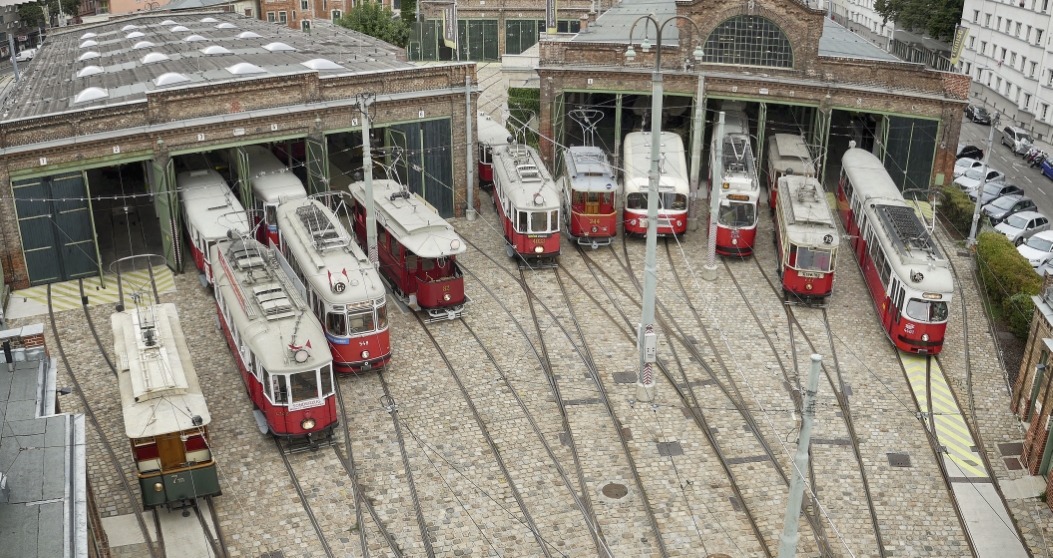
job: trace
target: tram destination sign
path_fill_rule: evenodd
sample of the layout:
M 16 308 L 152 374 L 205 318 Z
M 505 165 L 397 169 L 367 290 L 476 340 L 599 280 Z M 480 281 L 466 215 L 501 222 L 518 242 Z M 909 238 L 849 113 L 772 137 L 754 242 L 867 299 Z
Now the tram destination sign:
M 324 405 L 324 400 L 320 398 L 313 398 L 304 400 L 296 401 L 289 403 L 288 407 L 289 411 L 297 411 Z

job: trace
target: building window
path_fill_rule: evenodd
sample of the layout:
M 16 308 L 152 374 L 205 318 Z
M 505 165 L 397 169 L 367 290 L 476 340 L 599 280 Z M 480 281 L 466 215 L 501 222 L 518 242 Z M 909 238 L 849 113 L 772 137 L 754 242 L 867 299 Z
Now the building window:
M 267 21 L 273 23 L 276 21 L 275 12 L 267 12 Z
M 301 23 L 301 30 L 306 33 L 310 33 L 311 29 L 311 24 L 310 20 L 302 20 Z
M 999 61 L 1004 63 L 1005 58 L 1007 51 L 1007 49 L 1003 47 L 1002 49 L 1001 47 L 1001 54 L 999 58 Z M 294 16 L 294 20 L 295 18 L 295 12 L 293 12 Z
M 1053 86 L 1053 70 L 1048 70 L 1046 71 L 1047 77 L 1047 85 L 1049 86 Z
M 332 13 L 332 20 L 334 23 L 342 17 L 342 14 L 340 10 L 333 10 Z
M 1014 51 L 1013 53 L 1011 53 L 1009 65 L 1012 67 L 1016 67 L 1015 66 L 1017 55 Z
M 1042 8 L 1042 12 L 1046 12 L 1048 8 L 1048 6 L 1049 0 L 1043 0 Z
M 964 73 L 966 74 L 970 74 L 971 72 L 971 64 L 970 62 L 966 62 L 965 65 L 965 69 Z
M 1041 114 L 1040 119 L 1045 120 L 1047 117 L 1049 106 L 1048 104 L 1042 102 L 1041 107 Z
M 999 16 L 996 21 L 996 30 L 997 28 L 1000 32 L 1002 28 L 1002 21 L 1003 17 Z
M 1042 39 L 1044 31 L 1044 30 L 1040 29 L 1036 29 L 1036 35 L 1035 44 L 1039 46 L 1042 46 Z
M 283 11 L 279 11 L 281 12 L 278 12 L 278 21 L 283 24 L 287 23 L 288 19 L 287 18 L 287 12 Z
M 1032 26 L 1028 25 L 1026 29 L 1026 33 L 1024 39 L 1026 42 L 1030 42 L 1030 37 L 1032 29 Z
M 791 45 L 784 32 L 773 21 L 757 16 L 738 15 L 730 18 L 719 24 L 710 34 L 703 49 L 705 53 L 704 62 L 748 66 L 793 67 L 793 54 Z
M 985 18 L 984 27 L 990 27 L 990 23 L 992 15 L 990 14 L 985 14 Z
M 969 49 L 971 50 L 975 48 L 975 41 L 976 37 L 975 36 L 969 38 Z
M 987 46 L 987 42 L 985 41 L 981 41 L 980 53 L 983 55 L 986 55 Z
M 1037 67 L 1037 62 L 1033 61 L 1030 64 L 1030 66 L 1029 77 L 1034 78 L 1035 76 L 1036 71 Z
M 308 0 L 301 0 L 300 2 L 301 10 L 303 11 L 307 11 L 308 9 Z
M 980 12 L 979 10 L 974 10 L 973 21 L 973 23 L 977 23 L 979 22 Z
M 298 20 L 297 19 L 296 11 L 294 9 L 291 13 L 293 22 L 294 21 Z
M 1023 108 L 1026 110 L 1029 109 L 1030 105 L 1031 98 L 1031 94 L 1025 93 L 1024 96 Z
M 1016 25 L 1015 32 L 1015 36 L 1019 37 L 1021 32 L 1022 24 L 1023 23 L 1017 22 Z

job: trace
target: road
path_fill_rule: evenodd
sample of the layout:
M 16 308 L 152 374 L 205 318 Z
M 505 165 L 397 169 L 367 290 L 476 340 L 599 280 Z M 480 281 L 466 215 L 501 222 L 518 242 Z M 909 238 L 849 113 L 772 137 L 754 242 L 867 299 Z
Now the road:
M 1009 147 L 1000 144 L 1000 131 L 996 130 L 989 161 L 991 167 L 1006 174 L 1008 183 L 1014 184 L 1022 188 L 1026 194 L 1034 200 L 1040 212 L 1048 216 L 1053 216 L 1053 181 L 1043 176 L 1037 168 L 1029 168 L 1019 156 L 1012 155 Z M 989 126 L 977 124 L 965 120 L 962 125 L 959 143 L 977 146 L 986 151 L 988 135 L 990 130 Z M 1040 147 L 1046 148 L 1047 152 L 1053 153 L 1053 147 L 1040 142 Z

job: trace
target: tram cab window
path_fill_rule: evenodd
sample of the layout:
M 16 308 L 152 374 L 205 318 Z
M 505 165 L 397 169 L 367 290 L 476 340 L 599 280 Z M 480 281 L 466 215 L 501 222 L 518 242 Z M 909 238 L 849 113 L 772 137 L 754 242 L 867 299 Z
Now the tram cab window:
M 527 226 L 528 218 L 528 213 L 520 210 L 517 214 L 517 227 L 516 227 L 519 232 L 527 232 L 528 228 Z
M 335 336 L 347 336 L 347 320 L 344 312 L 328 312 L 326 315 L 326 326 L 328 334 Z
M 289 374 L 289 384 L 293 402 L 318 398 L 318 370 L 312 370 L 304 372 Z M 284 379 L 284 375 L 280 378 Z
M 647 208 L 647 197 L 642 193 L 630 193 L 626 199 L 626 208 L 634 210 L 643 210 Z
M 406 267 L 405 265 L 407 271 L 416 271 L 418 268 L 418 257 L 414 254 L 407 254 L 406 259 Z
M 268 225 L 277 225 L 276 217 L 276 213 L 277 205 L 265 205 L 265 220 Z
M 381 305 L 377 309 L 377 329 L 381 330 L 387 327 L 388 323 L 387 316 L 386 303 Z
M 748 203 L 741 203 L 731 202 L 727 205 L 721 204 L 719 216 L 719 223 L 726 226 L 736 227 L 749 226 L 754 225 L 756 218 L 756 212 L 754 206 Z
M 559 210 L 552 210 L 550 213 L 550 231 L 558 231 L 559 227 Z
M 660 198 L 661 208 L 668 210 L 687 210 L 687 197 L 682 194 L 668 193 L 663 193 Z
M 321 368 L 320 377 L 321 375 L 322 396 L 324 397 L 334 393 L 333 386 L 332 370 L 330 365 L 326 365 Z
M 422 271 L 430 271 L 435 268 L 435 260 L 431 258 L 421 259 L 422 265 Z
M 796 249 L 796 269 L 826 272 L 831 271 L 831 252 L 828 250 L 801 246 Z
M 347 312 L 347 331 L 349 335 L 353 335 L 372 331 L 375 329 L 373 309 L 367 308 L 363 310 L 351 311 Z
M 930 322 L 942 322 L 947 320 L 948 314 L 948 310 L 946 302 L 940 301 L 930 301 L 915 299 L 911 299 L 907 302 L 906 309 L 907 316 L 917 321 Z

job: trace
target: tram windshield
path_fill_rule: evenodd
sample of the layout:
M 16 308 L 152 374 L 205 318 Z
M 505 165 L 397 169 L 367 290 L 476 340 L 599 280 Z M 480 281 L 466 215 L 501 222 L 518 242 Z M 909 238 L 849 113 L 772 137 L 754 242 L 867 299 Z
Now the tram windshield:
M 660 193 L 659 198 L 659 210 L 678 211 L 682 211 L 687 209 L 687 198 L 684 194 L 670 193 Z M 647 198 L 645 193 L 630 193 L 626 198 L 626 208 L 634 210 L 647 210 Z
M 517 231 L 523 233 L 545 233 L 558 231 L 559 227 L 559 210 L 543 211 L 518 211 Z
M 907 316 L 915 320 L 925 322 L 942 322 L 947 320 L 948 314 L 948 308 L 946 302 L 940 301 L 931 301 L 915 299 L 910 299 L 907 304 L 905 312 Z
M 271 225 L 276 225 L 277 223 L 276 213 L 277 205 L 265 205 L 265 218 L 266 224 Z
M 796 248 L 796 256 L 795 260 L 792 264 L 794 268 L 801 270 L 828 272 L 832 271 L 832 252 L 829 250 L 800 246 Z
M 315 399 L 319 397 L 318 388 L 318 370 L 311 370 L 305 372 L 289 374 L 289 384 L 292 397 L 290 402 L 302 401 L 304 400 Z
M 756 217 L 756 212 L 755 207 L 752 203 L 731 202 L 727 205 L 721 205 L 718 222 L 722 225 L 732 227 L 743 227 L 755 225 Z
M 604 213 L 610 213 L 614 211 L 614 194 L 610 192 L 584 192 L 575 190 L 572 194 L 572 209 L 576 212 L 591 214 Z
M 347 315 L 348 335 L 354 335 L 372 331 L 375 329 L 374 315 L 372 307 L 350 311 L 348 311 Z

